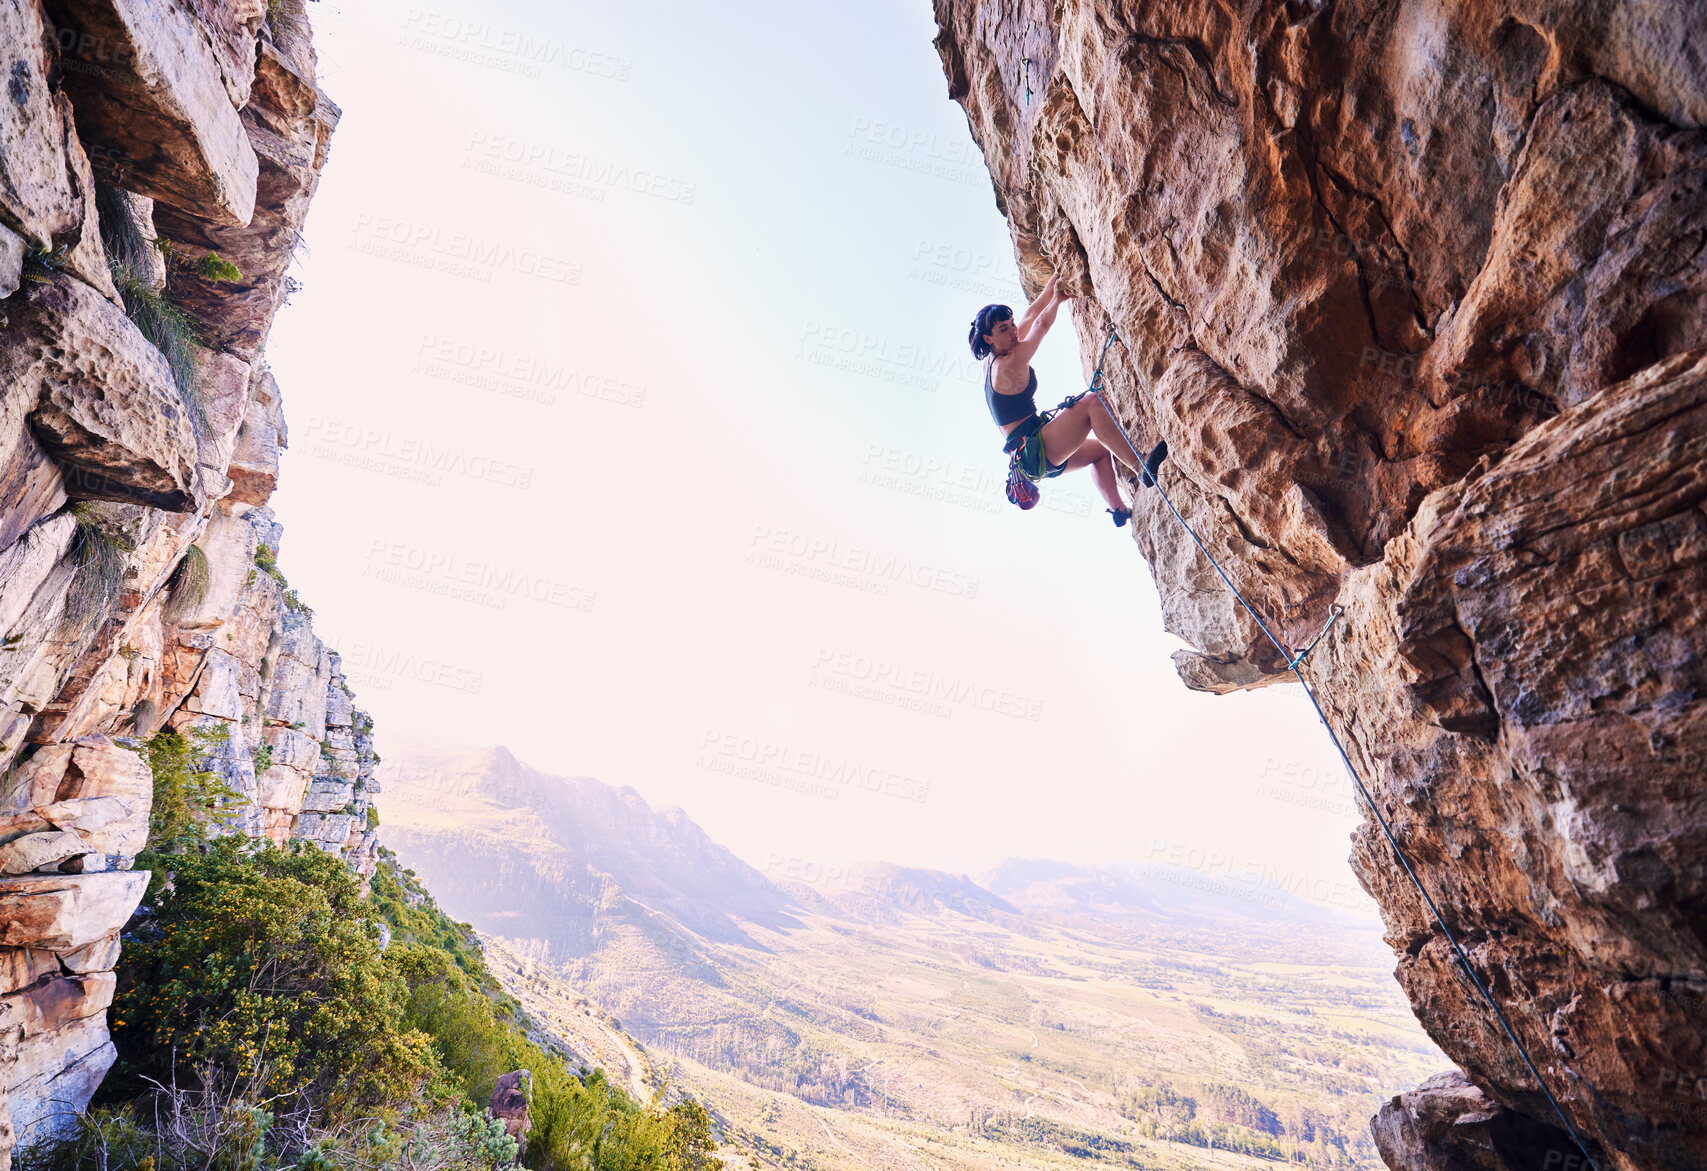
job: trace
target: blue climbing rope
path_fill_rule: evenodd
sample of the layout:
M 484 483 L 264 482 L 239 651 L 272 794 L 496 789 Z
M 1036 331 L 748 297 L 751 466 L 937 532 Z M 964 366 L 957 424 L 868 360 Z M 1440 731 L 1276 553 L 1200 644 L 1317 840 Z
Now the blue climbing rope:
M 1159 467 L 1151 478 L 1155 490 L 1230 591 L 1278 651 L 1302 687 L 1348 773 L 1405 872 L 1421 896 L 1461 966 L 1489 1008 L 1585 1160 L 1590 1171 L 1601 1171 L 1586 1143 L 1545 1082 L 1493 995 L 1472 967 L 1468 957 L 1437 906 L 1355 768 L 1341 740 L 1329 722 L 1318 699 L 1302 671 L 1304 661 L 1344 611 L 1336 602 L 1324 627 L 1307 646 L 1294 652 L 1285 646 L 1235 584 L 1162 488 Z M 1117 333 L 1111 328 L 1089 388 L 1112 418 L 1119 422 L 1101 391 L 1104 363 Z M 1121 434 L 1139 468 L 1145 467 L 1144 460 L 1122 425 Z

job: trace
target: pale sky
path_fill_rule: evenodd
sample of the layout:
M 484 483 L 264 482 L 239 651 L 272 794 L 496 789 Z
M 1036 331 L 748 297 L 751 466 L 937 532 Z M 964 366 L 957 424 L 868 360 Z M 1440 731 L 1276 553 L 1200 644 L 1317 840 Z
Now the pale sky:
M 750 863 L 861 858 L 970 871 L 1018 854 L 1083 862 L 1202 858 L 1201 868 L 1261 866 L 1356 890 L 1345 861 L 1356 809 L 1325 735 L 1299 695 L 1199 696 L 1178 682 L 1148 569 L 1081 474 L 1044 485 L 1045 507 L 1023 514 L 1001 497 L 1005 461 L 964 336 L 983 302 L 1022 303 L 1005 226 L 960 109 L 945 97 L 928 0 L 854 6 L 808 3 L 313 4 L 324 86 L 345 112 L 308 226 L 298 290 L 269 343 L 292 431 L 276 508 L 287 527 L 281 566 L 313 607 L 386 747 L 408 734 L 508 748 L 538 768 L 632 786 L 655 806 L 675 804 Z M 1043 405 L 1084 387 L 1066 314 L 1036 361 Z

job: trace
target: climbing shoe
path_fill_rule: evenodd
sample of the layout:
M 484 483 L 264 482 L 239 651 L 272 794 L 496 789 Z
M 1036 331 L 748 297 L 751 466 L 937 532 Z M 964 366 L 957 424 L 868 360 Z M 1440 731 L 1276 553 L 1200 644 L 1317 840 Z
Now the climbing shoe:
M 1165 441 L 1159 441 L 1144 460 L 1144 467 L 1139 477 L 1142 484 L 1147 487 L 1155 485 L 1158 470 L 1168 454 L 1167 445 Z
M 1110 509 L 1106 510 L 1113 517 L 1113 521 L 1116 527 L 1124 527 L 1129 520 L 1132 514 L 1130 509 L 1120 508 L 1122 509 Z

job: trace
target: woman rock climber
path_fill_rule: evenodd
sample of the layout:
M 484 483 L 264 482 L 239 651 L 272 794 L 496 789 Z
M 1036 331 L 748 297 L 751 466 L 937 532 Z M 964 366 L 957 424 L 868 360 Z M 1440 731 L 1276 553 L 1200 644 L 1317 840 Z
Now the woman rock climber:
M 1148 487 L 1166 454 L 1166 443 L 1158 443 L 1145 460 L 1145 469 L 1135 468 L 1123 453 L 1129 447 L 1120 429 L 1098 397 L 1087 392 L 1072 396 L 1055 409 L 1038 413 L 1034 399 L 1038 379 L 1029 363 L 1054 322 L 1064 298 L 1055 275 L 1017 321 L 1008 305 L 992 304 L 981 309 L 972 323 L 969 340 L 974 357 L 986 360 L 985 395 L 994 419 L 1007 436 L 1006 451 L 1017 455 L 1020 472 L 1032 483 L 1088 466 L 1117 526 L 1124 526 L 1132 514 L 1122 503 L 1113 461 L 1117 458 Z

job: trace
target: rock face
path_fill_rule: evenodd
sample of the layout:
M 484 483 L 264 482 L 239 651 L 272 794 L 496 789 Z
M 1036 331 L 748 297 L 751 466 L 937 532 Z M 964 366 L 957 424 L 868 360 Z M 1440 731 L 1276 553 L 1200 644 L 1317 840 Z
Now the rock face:
M 1304 645 L 1338 602 L 1347 614 L 1304 668 L 1382 812 L 1538 1069 L 1603 1168 L 1680 1170 L 1707 1166 L 1707 675 L 1702 590 L 1707 574 L 1707 84 L 1707 8 L 1679 0 L 1643 6 L 1386 3 L 1157 6 L 1108 0 L 937 0 L 938 46 L 949 85 L 984 153 L 1029 292 L 1054 270 L 1072 294 L 1087 378 L 1109 328 L 1119 331 L 1105 368 L 1114 408 L 1141 449 L 1164 437 L 1172 450 L 1162 486 L 1289 646 Z M 1371 819 L 1354 838 L 1353 866 L 1380 906 L 1417 1017 L 1470 1080 L 1424 1086 L 1393 1101 L 1374 1126 L 1393 1168 L 1583 1167 L 1583 1159 L 1450 950 Z M 1292 678 L 1153 492 L 1137 501 L 1134 537 L 1157 577 L 1167 626 L 1195 648 L 1175 656 L 1187 685 L 1223 692 Z
M 371 875 L 377 843 L 369 810 L 377 785 L 370 719 L 355 707 L 338 661 L 277 569 L 281 532 L 266 506 L 287 440 L 279 388 L 258 353 L 289 283 L 285 274 L 339 113 L 314 84 L 313 52 L 300 5 L 185 3 L 163 0 L 24 0 L 0 7 L 0 57 L 11 100 L 0 103 L 0 693 L 0 1171 L 15 1142 L 46 1136 L 84 1106 L 115 1057 L 106 1022 L 123 927 L 148 886 L 133 862 L 147 841 L 154 780 L 140 748 L 159 729 L 217 731 L 213 768 L 247 798 L 222 831 L 313 843 Z M 190 314 L 203 341 L 194 381 L 184 378 L 125 308 L 137 288 L 164 294 Z M 202 280 L 190 265 L 215 248 L 244 274 L 230 283 Z M 98 201 L 96 179 L 117 189 Z
M 506 1134 L 518 1142 L 517 1162 L 519 1162 L 521 1147 L 530 1128 L 529 1101 L 532 1090 L 531 1072 L 524 1069 L 502 1075 L 497 1081 L 489 1101 L 488 1110 L 492 1117 L 503 1122 Z
M 1397 1096 L 1372 1122 L 1374 1137 L 1384 1160 L 1392 1167 L 1416 1168 L 1420 1171 L 1497 1171 L 1516 1166 L 1536 1166 L 1583 1171 L 1582 1155 L 1573 1147 L 1550 1146 L 1548 1133 L 1494 1103 L 1457 1070 L 1430 1077 L 1413 1090 Z M 1533 1159 L 1537 1151 L 1545 1151 L 1538 1163 Z
M 150 196 L 196 215 L 236 224 L 249 223 L 256 206 L 256 154 L 237 113 L 246 102 L 253 76 L 253 41 L 265 9 L 260 3 L 234 5 L 249 12 L 230 14 L 243 21 L 250 51 L 222 42 L 224 30 L 182 6 L 157 0 L 54 0 L 46 6 L 55 29 L 65 90 L 79 112 L 79 132 L 103 162 L 103 177 L 140 194 Z

